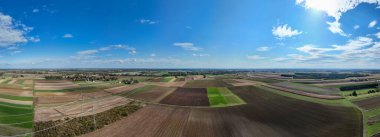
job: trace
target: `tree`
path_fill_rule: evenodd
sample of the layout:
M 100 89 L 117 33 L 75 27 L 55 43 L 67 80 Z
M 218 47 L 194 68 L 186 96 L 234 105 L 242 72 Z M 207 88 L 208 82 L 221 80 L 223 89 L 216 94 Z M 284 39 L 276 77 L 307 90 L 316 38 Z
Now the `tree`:
M 355 91 L 353 91 L 352 95 L 356 97 L 357 96 L 357 92 Z

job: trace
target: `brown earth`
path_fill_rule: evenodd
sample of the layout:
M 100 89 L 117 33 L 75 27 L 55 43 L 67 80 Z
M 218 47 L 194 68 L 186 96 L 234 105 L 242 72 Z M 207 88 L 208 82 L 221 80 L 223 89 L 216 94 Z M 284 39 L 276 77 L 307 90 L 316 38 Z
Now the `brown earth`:
M 0 102 L 11 103 L 12 104 L 27 105 L 32 105 L 33 103 L 33 101 L 26 101 L 14 100 L 2 98 L 0 98 Z
M 269 137 L 292 137 L 296 136 L 311 137 L 358 137 L 362 136 L 362 118 L 360 110 L 350 107 L 346 107 L 328 106 L 294 99 L 277 95 L 262 89 L 246 86 L 248 87 L 234 87 L 229 89 L 246 101 L 246 105 L 221 108 L 198 108 L 180 107 L 160 105 L 149 105 L 143 108 L 124 119 L 116 122 L 94 132 L 84 135 L 86 137 L 102 137 L 106 136 L 119 137 L 242 137 L 246 136 Z
M 199 88 L 216 87 L 227 87 L 232 86 L 228 84 L 222 80 L 190 80 L 192 81 L 187 81 L 187 83 L 182 87 L 193 88 Z
M 174 92 L 169 95 L 162 100 L 161 99 L 160 103 L 165 104 L 173 105 L 186 106 L 209 106 L 208 95 L 207 97 L 207 92 L 206 88 L 177 88 Z
M 175 91 L 176 88 L 171 88 L 167 87 L 155 86 L 151 85 L 144 91 L 139 92 L 128 96 L 128 98 L 131 98 L 145 101 L 152 102 L 158 102 L 160 101 L 174 91 Z
M 66 89 L 79 88 L 80 86 L 69 81 L 51 81 L 41 80 L 37 80 L 35 83 L 35 90 L 61 90 Z
M 376 96 L 378 97 L 373 97 L 365 99 L 364 99 L 357 101 L 353 101 L 354 104 L 358 105 L 358 106 L 367 110 L 378 108 L 380 107 L 380 96 Z
M 33 92 L 29 90 L 14 89 L 0 88 L 0 94 L 4 94 L 16 96 L 22 96 L 31 97 L 33 96 Z
M 105 91 L 113 94 L 117 94 L 123 92 L 128 91 L 144 86 L 144 84 L 140 83 L 136 84 L 124 86 L 116 87 L 115 88 L 105 89 Z

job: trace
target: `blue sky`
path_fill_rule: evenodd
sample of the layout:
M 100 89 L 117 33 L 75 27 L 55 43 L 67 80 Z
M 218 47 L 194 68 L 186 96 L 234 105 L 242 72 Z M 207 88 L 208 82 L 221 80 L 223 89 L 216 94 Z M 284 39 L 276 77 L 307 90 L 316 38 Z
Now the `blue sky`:
M 241 0 L 233 2 L 229 0 L 137 0 L 81 1 L 67 0 L 61 1 L 45 0 L 25 1 L 0 1 L 0 68 L 380 68 L 380 60 L 380 0 L 360 0 L 356 1 L 344 0 L 280 0 L 276 1 L 258 0 Z

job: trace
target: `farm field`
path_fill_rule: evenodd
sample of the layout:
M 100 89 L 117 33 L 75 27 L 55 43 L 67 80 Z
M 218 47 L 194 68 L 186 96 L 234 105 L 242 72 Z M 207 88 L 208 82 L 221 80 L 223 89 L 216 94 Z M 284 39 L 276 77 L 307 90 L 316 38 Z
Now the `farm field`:
M 318 87 L 310 85 L 302 84 L 298 83 L 286 82 L 282 82 L 278 83 L 270 84 L 272 85 L 280 87 L 285 88 L 296 90 L 304 91 L 307 92 L 320 94 L 327 95 L 334 95 L 338 94 L 338 91 L 334 89 L 330 89 L 326 88 Z
M 373 109 L 378 108 L 380 107 L 380 96 L 375 96 L 377 97 L 372 97 L 368 98 L 355 101 L 353 101 L 353 103 L 364 109 L 369 110 Z
M 207 89 L 205 88 L 177 88 L 174 92 L 167 96 L 162 100 L 161 99 L 160 103 L 165 104 L 173 105 L 186 106 L 209 106 L 209 102 L 207 94 Z
M 272 93 L 256 87 L 231 87 L 231 91 L 242 98 L 247 104 L 243 105 L 219 108 L 192 108 L 171 106 L 149 105 L 145 107 L 128 117 L 96 131 L 83 136 L 116 136 L 132 136 L 141 135 L 146 137 L 169 136 L 184 136 L 201 137 L 205 136 L 214 137 L 235 137 L 248 135 L 251 136 L 304 136 L 343 136 L 347 137 L 352 136 L 362 136 L 361 114 L 360 111 L 352 107 L 346 107 L 330 106 L 297 100 Z
M 31 132 L 32 127 L 33 123 L 33 109 L 32 105 L 23 105 L 8 103 L 0 102 L 0 136 L 8 136 L 17 135 L 25 133 Z
M 227 106 L 244 104 L 245 102 L 237 96 L 230 91 L 229 89 L 224 87 L 225 88 L 218 87 L 220 88 L 214 87 L 209 87 L 211 88 L 207 88 L 207 92 L 210 104 L 210 106 L 215 107 L 222 107 Z
M 36 82 L 35 80 L 35 85 L 34 89 L 37 90 L 46 90 L 50 91 L 55 90 L 62 90 L 69 89 L 77 88 L 81 87 L 77 84 L 71 83 L 73 82 L 65 81 L 57 81 L 41 80 L 37 80 Z
M 232 85 L 228 84 L 222 80 L 191 80 L 193 81 L 188 81 L 184 86 L 184 87 L 191 88 L 200 88 L 217 87 L 228 87 Z
M 128 98 L 131 98 L 145 101 L 152 102 L 158 102 L 171 93 L 175 90 L 175 88 L 165 87 L 153 85 L 145 85 L 145 86 L 137 88 L 127 92 L 128 93 L 121 95 Z

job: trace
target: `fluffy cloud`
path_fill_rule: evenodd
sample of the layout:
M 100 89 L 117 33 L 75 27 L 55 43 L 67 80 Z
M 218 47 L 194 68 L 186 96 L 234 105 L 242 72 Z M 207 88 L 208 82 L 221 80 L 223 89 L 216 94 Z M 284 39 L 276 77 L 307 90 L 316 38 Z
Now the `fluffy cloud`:
M 258 55 L 250 55 L 252 56 L 247 56 L 247 58 L 253 60 L 258 60 L 263 59 L 265 58 Z
M 80 51 L 76 53 L 79 55 L 90 55 L 98 53 L 98 50 L 83 50 L 85 51 Z
M 72 38 L 75 37 L 71 34 L 65 34 L 61 37 L 66 38 Z
M 183 48 L 185 50 L 194 51 L 198 51 L 202 50 L 202 48 L 194 46 L 194 44 L 192 43 L 173 43 L 174 46 L 177 46 Z
M 194 54 L 196 53 L 192 54 L 194 57 L 206 57 L 211 55 L 208 54 Z
M 359 25 L 356 25 L 352 28 L 357 29 L 361 28 L 360 27 Z
M 289 26 L 286 23 L 285 25 L 274 27 L 273 26 L 272 33 L 273 35 L 280 39 L 288 37 L 292 37 L 293 36 L 302 34 L 302 31 L 299 31 L 295 29 L 293 29 Z
M 339 20 L 340 21 L 342 14 L 346 13 L 348 11 L 353 9 L 359 5 L 359 4 L 364 3 L 375 4 L 380 5 L 380 0 L 296 0 L 296 4 L 304 7 L 307 9 L 313 9 L 325 12 L 328 16 L 332 17 L 336 20 L 331 22 L 325 22 L 329 25 L 329 29 L 332 33 L 336 33 L 339 34 L 343 36 L 349 36 L 341 29 Z
M 128 45 L 117 44 L 119 45 L 111 45 L 97 49 L 86 50 L 77 52 L 77 55 L 79 56 L 74 56 L 71 58 L 86 59 L 90 59 L 95 57 L 94 54 L 111 50 L 124 50 L 128 51 L 129 54 L 136 54 L 137 52 L 135 48 L 127 46 Z
M 380 32 L 379 32 L 374 35 L 379 39 L 380 39 Z
M 271 48 L 264 46 L 262 47 L 260 47 L 255 50 L 257 51 L 267 51 Z
M 370 22 L 368 26 L 368 28 L 372 28 L 373 27 L 377 24 L 377 20 L 374 20 Z
M 34 28 L 28 27 L 26 25 L 18 23 L 15 21 L 14 21 L 12 17 L 8 15 L 6 15 L 0 12 L 0 48 L 6 48 L 14 46 L 18 46 L 20 44 L 24 44 L 28 42 L 28 41 L 37 42 L 39 41 L 39 39 L 34 37 L 27 37 L 26 34 Z
M 39 9 L 33 9 L 32 12 L 35 13 L 39 12 Z
M 276 61 L 293 61 L 305 63 L 318 63 L 322 62 L 327 63 L 345 63 L 355 61 L 363 63 L 364 62 L 370 63 L 379 62 L 380 57 L 378 56 L 380 53 L 380 42 L 377 42 L 370 38 L 366 37 L 356 37 L 358 38 L 348 40 L 344 45 L 333 45 L 329 47 L 325 48 L 320 48 L 310 44 L 297 48 L 297 50 L 307 54 L 305 55 L 294 54 L 290 54 L 286 57 L 273 59 Z
M 154 21 L 147 19 L 140 19 L 140 21 L 138 21 L 142 24 L 151 24 L 152 25 L 158 23 L 158 21 Z

